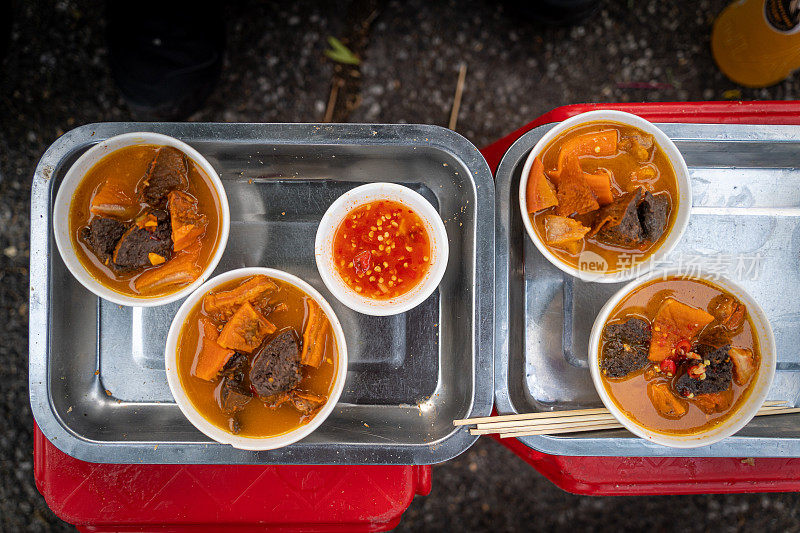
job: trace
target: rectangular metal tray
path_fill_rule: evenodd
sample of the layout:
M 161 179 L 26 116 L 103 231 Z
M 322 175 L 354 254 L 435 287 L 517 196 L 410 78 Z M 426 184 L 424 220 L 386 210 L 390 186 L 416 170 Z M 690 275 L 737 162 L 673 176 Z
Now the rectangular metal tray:
M 689 166 L 693 190 L 693 206 L 689 227 L 670 258 L 671 264 L 703 264 L 724 275 L 731 275 L 759 301 L 770 319 L 777 345 L 777 371 L 768 399 L 784 400 L 796 406 L 800 387 L 800 300 L 795 296 L 800 288 L 800 132 L 797 126 L 658 124 L 675 142 Z M 587 362 L 588 340 L 593 321 L 603 304 L 622 284 L 585 283 L 570 277 L 551 265 L 536 249 L 524 230 L 517 198 L 521 169 L 531 148 L 554 124 L 547 124 L 531 130 L 515 142 L 501 160 L 496 176 L 497 206 L 495 407 L 502 414 L 596 407 L 603 406 L 592 384 Z M 621 429 L 561 436 L 532 436 L 520 438 L 525 445 L 547 454 L 593 456 L 800 457 L 800 415 L 756 418 L 736 435 L 711 446 L 684 450 L 673 449 L 646 442 Z
M 31 209 L 30 364 L 30 395 L 34 416 L 43 433 L 61 450 L 84 461 L 121 463 L 282 464 L 429 464 L 444 461 L 466 450 L 476 438 L 452 425 L 452 419 L 491 414 L 493 388 L 494 186 L 489 169 L 478 150 L 459 134 L 436 126 L 384 125 L 104 123 L 82 126 L 60 137 L 41 158 L 33 180 Z M 261 265 L 287 270 L 316 286 L 334 307 L 347 335 L 350 360 L 345 390 L 334 412 L 311 436 L 292 446 L 268 452 L 248 452 L 215 443 L 193 428 L 174 403 L 164 373 L 163 349 L 169 324 L 180 302 L 157 308 L 124 308 L 96 298 L 75 281 L 61 261 L 50 230 L 52 203 L 63 175 L 76 158 L 92 144 L 111 136 L 131 131 L 156 131 L 182 139 L 200 151 L 220 174 L 232 209 L 230 239 L 216 273 L 239 267 Z M 420 306 L 405 314 L 382 318 L 360 315 L 339 304 L 326 290 L 316 270 L 313 248 L 318 221 L 333 200 L 350 188 L 369 181 L 400 182 L 418 191 L 437 206 L 447 227 L 450 249 L 449 265 L 438 291 Z

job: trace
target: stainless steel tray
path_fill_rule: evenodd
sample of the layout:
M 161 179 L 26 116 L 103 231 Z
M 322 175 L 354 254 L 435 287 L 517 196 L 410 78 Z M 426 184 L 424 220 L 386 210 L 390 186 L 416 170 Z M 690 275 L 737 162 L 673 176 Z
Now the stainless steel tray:
M 488 415 L 492 408 L 493 378 L 494 186 L 488 166 L 474 146 L 452 131 L 433 126 L 383 125 L 102 123 L 80 127 L 59 138 L 42 157 L 34 175 L 31 206 L 30 339 L 30 394 L 34 417 L 45 435 L 65 453 L 90 462 L 141 463 L 296 464 L 427 464 L 445 461 L 467 449 L 476 439 L 452 424 L 452 419 Z M 347 334 L 350 362 L 345 390 L 335 411 L 317 431 L 297 444 L 271 452 L 247 452 L 214 443 L 191 426 L 173 402 L 164 373 L 163 348 L 170 321 L 180 303 L 157 308 L 124 308 L 96 298 L 73 279 L 57 254 L 50 228 L 52 203 L 63 175 L 76 158 L 96 141 L 130 131 L 156 131 L 180 138 L 199 150 L 220 173 L 232 208 L 230 240 L 217 272 L 245 266 L 262 265 L 284 269 L 310 282 L 330 300 Z M 317 223 L 331 202 L 351 187 L 370 181 L 400 182 L 414 188 L 438 206 L 448 232 L 451 259 L 439 290 L 415 310 L 391 318 L 364 317 L 338 304 L 323 286 L 315 267 L 313 247 Z
M 793 126 L 658 124 L 684 154 L 692 178 L 693 206 L 689 227 L 669 262 L 687 267 L 700 262 L 722 274 L 734 276 L 758 300 L 768 314 L 776 337 L 778 369 L 768 398 L 797 404 L 800 386 L 800 272 L 800 128 Z M 601 306 L 622 284 L 596 284 L 580 282 L 556 269 L 536 249 L 523 229 L 517 198 L 520 175 L 526 156 L 538 140 L 552 127 L 550 123 L 524 134 L 505 154 L 496 173 L 497 205 L 495 395 L 497 412 L 505 414 L 602 406 L 590 379 L 587 361 L 589 331 Z M 800 457 L 800 415 L 756 418 L 735 436 L 706 447 L 687 450 L 671 449 L 643 441 L 624 430 L 610 430 L 566 436 L 532 436 L 519 439 L 527 446 L 548 454 L 594 456 L 667 456 Z

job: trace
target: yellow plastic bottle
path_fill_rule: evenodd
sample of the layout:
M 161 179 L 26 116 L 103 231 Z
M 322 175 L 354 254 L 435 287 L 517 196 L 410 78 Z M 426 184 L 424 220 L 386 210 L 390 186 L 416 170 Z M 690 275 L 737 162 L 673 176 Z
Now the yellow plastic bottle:
M 734 82 L 749 87 L 765 87 L 780 82 L 800 67 L 800 0 L 737 0 L 724 9 L 714 23 L 711 42 L 713 55 L 720 70 Z

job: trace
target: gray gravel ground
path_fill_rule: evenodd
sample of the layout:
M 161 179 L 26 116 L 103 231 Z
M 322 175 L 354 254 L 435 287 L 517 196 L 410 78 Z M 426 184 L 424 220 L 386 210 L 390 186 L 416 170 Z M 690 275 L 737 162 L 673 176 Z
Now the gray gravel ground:
M 460 63 L 469 66 L 458 130 L 480 147 L 559 105 L 579 102 L 713 100 L 739 93 L 743 99 L 790 99 L 800 97 L 800 75 L 762 91 L 743 89 L 725 79 L 714 67 L 708 45 L 711 22 L 727 1 L 607 0 L 597 18 L 574 28 L 543 28 L 508 14 L 494 2 L 430 2 L 420 1 L 380 3 L 361 69 L 361 104 L 348 117 L 352 121 L 447 123 Z M 32 471 L 32 423 L 27 394 L 27 307 L 29 186 L 35 164 L 47 146 L 67 129 L 87 122 L 132 119 L 110 78 L 103 35 L 102 2 L 19 2 L 9 55 L 0 66 L 0 319 L 6 335 L 0 349 L 0 530 L 72 530 L 50 512 L 35 489 Z M 621 498 L 590 498 L 564 493 L 497 443 L 486 439 L 455 460 L 434 468 L 432 495 L 414 500 L 398 530 L 444 530 L 603 529 L 799 531 L 797 494 Z M 322 54 L 327 36 L 343 33 L 346 10 L 336 3 L 240 2 L 228 6 L 228 54 L 221 83 L 204 108 L 192 120 L 229 121 L 319 121 L 324 116 L 333 68 Z M 625 89 L 627 82 L 658 82 L 663 89 Z

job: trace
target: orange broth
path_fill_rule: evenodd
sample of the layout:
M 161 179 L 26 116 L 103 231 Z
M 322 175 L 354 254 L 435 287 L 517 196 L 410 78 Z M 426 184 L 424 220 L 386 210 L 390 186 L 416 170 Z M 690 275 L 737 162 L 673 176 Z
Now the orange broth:
M 622 378 L 610 378 L 600 373 L 603 384 L 612 401 L 633 421 L 648 429 L 667 434 L 692 434 L 708 430 L 732 416 L 745 401 L 758 378 L 759 369 L 745 386 L 740 386 L 733 380 L 731 386 L 733 398 L 729 407 L 722 412 L 707 414 L 696 405 L 696 401 L 691 398 L 681 398 L 689 404 L 689 411 L 677 420 L 666 418 L 660 414 L 648 398 L 647 386 L 650 381 L 669 383 L 674 379 L 658 372 L 651 378 L 647 371 L 653 364 Z M 651 323 L 664 299 L 670 296 L 681 302 L 704 310 L 715 296 L 728 293 L 707 281 L 674 277 L 665 280 L 655 280 L 637 289 L 620 302 L 611 313 L 607 323 L 623 322 L 631 318 L 641 318 Z M 760 354 L 754 326 L 748 312 L 741 331 L 731 337 L 731 346 L 750 349 L 755 356 L 756 368 L 760 368 Z M 601 355 L 605 341 L 601 341 L 600 350 Z
M 384 300 L 403 295 L 415 287 L 423 278 L 430 268 L 430 235 L 418 214 L 408 207 L 400 203 L 386 200 L 379 200 L 356 207 L 347 214 L 335 233 L 333 244 L 333 258 L 339 275 L 351 289 L 371 299 Z
M 210 382 L 194 376 L 193 371 L 196 359 L 201 349 L 202 319 L 215 321 L 204 311 L 202 299 L 190 312 L 179 336 L 177 351 L 177 367 L 181 385 L 192 404 L 205 419 L 221 428 L 231 432 L 229 416 L 222 411 L 217 396 L 217 388 L 221 380 L 219 376 Z M 237 435 L 255 437 L 276 436 L 293 430 L 309 422 L 317 413 L 305 417 L 288 402 L 273 409 L 257 398 L 253 398 L 237 415 L 242 429 Z M 301 338 L 308 320 L 308 300 L 312 298 L 292 284 L 273 278 L 269 278 L 279 288 L 266 296 L 263 301 L 255 304 L 255 308 L 267 308 L 282 303 L 286 304 L 286 309 L 269 313 L 266 318 L 278 329 L 264 339 L 262 346 L 288 328 L 293 328 Z M 328 320 L 323 362 L 318 368 L 302 365 L 303 376 L 297 390 L 311 393 L 320 396 L 330 397 L 338 370 L 338 360 L 336 342 L 332 328 Z M 207 294 L 212 294 L 233 289 L 249 278 L 242 278 L 229 281 L 218 286 Z M 252 361 L 253 355 L 247 357 Z
M 158 297 L 173 293 L 184 287 L 187 283 L 164 287 L 160 289 L 139 291 L 134 285 L 138 277 L 157 266 L 129 271 L 116 271 L 103 264 L 80 235 L 81 229 L 90 223 L 95 216 L 90 210 L 92 199 L 104 182 L 114 182 L 129 198 L 137 198 L 137 186 L 144 175 L 160 146 L 152 145 L 136 145 L 118 149 L 104 157 L 90 169 L 78 185 L 71 200 L 69 217 L 70 233 L 73 246 L 81 263 L 93 277 L 105 286 L 121 294 L 132 296 Z M 198 210 L 208 218 L 205 233 L 200 240 L 199 264 L 203 270 L 210 262 L 219 244 L 221 226 L 219 201 L 209 177 L 192 159 L 187 156 L 189 184 L 187 192 L 198 201 Z M 121 222 L 132 222 L 147 206 L 142 201 L 135 216 Z
M 581 247 L 573 253 L 563 248 L 547 244 L 548 249 L 561 260 L 576 268 L 580 268 L 581 253 L 585 251 L 592 252 L 602 257 L 608 267 L 606 272 L 615 272 L 645 260 L 662 244 L 669 234 L 676 218 L 679 197 L 675 172 L 669 159 L 655 141 L 649 160 L 639 162 L 631 153 L 619 147 L 612 156 L 583 155 L 579 158 L 581 169 L 587 173 L 596 173 L 602 168 L 612 173 L 612 193 L 615 198 L 640 186 L 654 194 L 661 193 L 668 195 L 670 207 L 664 232 L 656 242 L 643 244 L 635 248 L 628 248 L 602 242 L 595 237 L 586 237 L 581 242 Z M 616 122 L 598 121 L 579 125 L 566 131 L 551 141 L 540 154 L 546 175 L 556 169 L 561 148 L 571 139 L 582 135 L 615 128 L 621 139 L 627 136 L 650 135 L 635 127 Z M 545 243 L 545 217 L 554 213 L 556 209 L 552 207 L 530 215 L 534 230 Z M 641 172 L 646 167 L 646 173 Z

